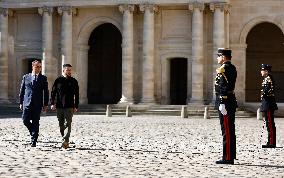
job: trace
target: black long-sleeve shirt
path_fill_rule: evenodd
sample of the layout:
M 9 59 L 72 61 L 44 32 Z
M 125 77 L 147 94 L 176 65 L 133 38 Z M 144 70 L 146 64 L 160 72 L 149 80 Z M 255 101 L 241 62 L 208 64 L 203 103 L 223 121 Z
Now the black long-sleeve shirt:
M 79 100 L 79 88 L 78 83 L 76 79 L 72 77 L 68 77 L 60 76 L 55 81 L 52 88 L 51 95 L 51 105 L 57 104 L 56 105 L 56 107 L 59 108 L 78 108 Z

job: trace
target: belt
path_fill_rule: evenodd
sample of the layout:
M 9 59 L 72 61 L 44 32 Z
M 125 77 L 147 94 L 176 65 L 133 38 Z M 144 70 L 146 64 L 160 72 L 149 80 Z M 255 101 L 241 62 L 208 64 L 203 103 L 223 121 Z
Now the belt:
M 228 91 L 227 94 L 235 94 L 234 91 Z M 216 93 L 216 95 L 221 95 L 218 93 Z
M 234 91 L 229 91 L 226 93 L 231 94 L 235 94 Z

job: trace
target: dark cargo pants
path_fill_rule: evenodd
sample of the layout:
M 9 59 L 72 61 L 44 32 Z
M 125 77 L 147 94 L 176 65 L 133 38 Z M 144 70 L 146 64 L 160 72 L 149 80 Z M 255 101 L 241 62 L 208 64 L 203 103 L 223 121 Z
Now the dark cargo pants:
M 65 141 L 69 142 L 70 135 L 71 131 L 71 126 L 73 114 L 73 108 L 57 108 L 57 117 L 59 122 L 60 132 L 62 137 Z M 67 127 L 67 131 L 65 135 L 65 130 Z

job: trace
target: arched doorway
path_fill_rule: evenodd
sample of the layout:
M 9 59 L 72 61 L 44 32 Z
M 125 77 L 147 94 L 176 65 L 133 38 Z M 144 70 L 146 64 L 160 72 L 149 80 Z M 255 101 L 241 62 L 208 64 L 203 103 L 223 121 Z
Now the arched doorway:
M 175 105 L 182 105 L 186 104 L 187 96 L 187 59 L 185 58 L 174 58 L 170 60 L 170 104 Z
M 279 27 L 271 23 L 266 22 L 257 25 L 249 31 L 246 41 L 247 45 L 246 58 L 246 102 L 260 102 L 260 94 L 262 78 L 260 74 L 260 64 L 265 63 L 272 65 L 272 74 L 274 77 L 276 85 L 275 91 L 276 97 L 277 102 L 284 102 L 284 82 L 280 82 L 284 79 L 284 37 L 283 33 Z
M 118 103 L 121 97 L 122 79 L 122 47 L 121 49 L 122 37 L 120 31 L 116 27 L 110 23 L 106 23 L 101 25 L 94 29 L 90 36 L 88 44 L 89 44 L 88 61 L 88 88 L 87 95 L 89 104 L 113 104 Z

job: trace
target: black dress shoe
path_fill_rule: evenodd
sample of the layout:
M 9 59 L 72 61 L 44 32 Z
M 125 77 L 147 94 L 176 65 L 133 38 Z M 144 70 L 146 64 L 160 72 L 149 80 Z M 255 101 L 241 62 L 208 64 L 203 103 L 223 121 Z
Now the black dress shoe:
M 276 145 L 262 145 L 262 148 L 276 148 Z
M 32 144 L 31 142 L 31 147 L 36 147 L 36 143 L 34 141 Z
M 216 164 L 234 164 L 234 160 L 218 160 L 220 161 L 216 161 Z

